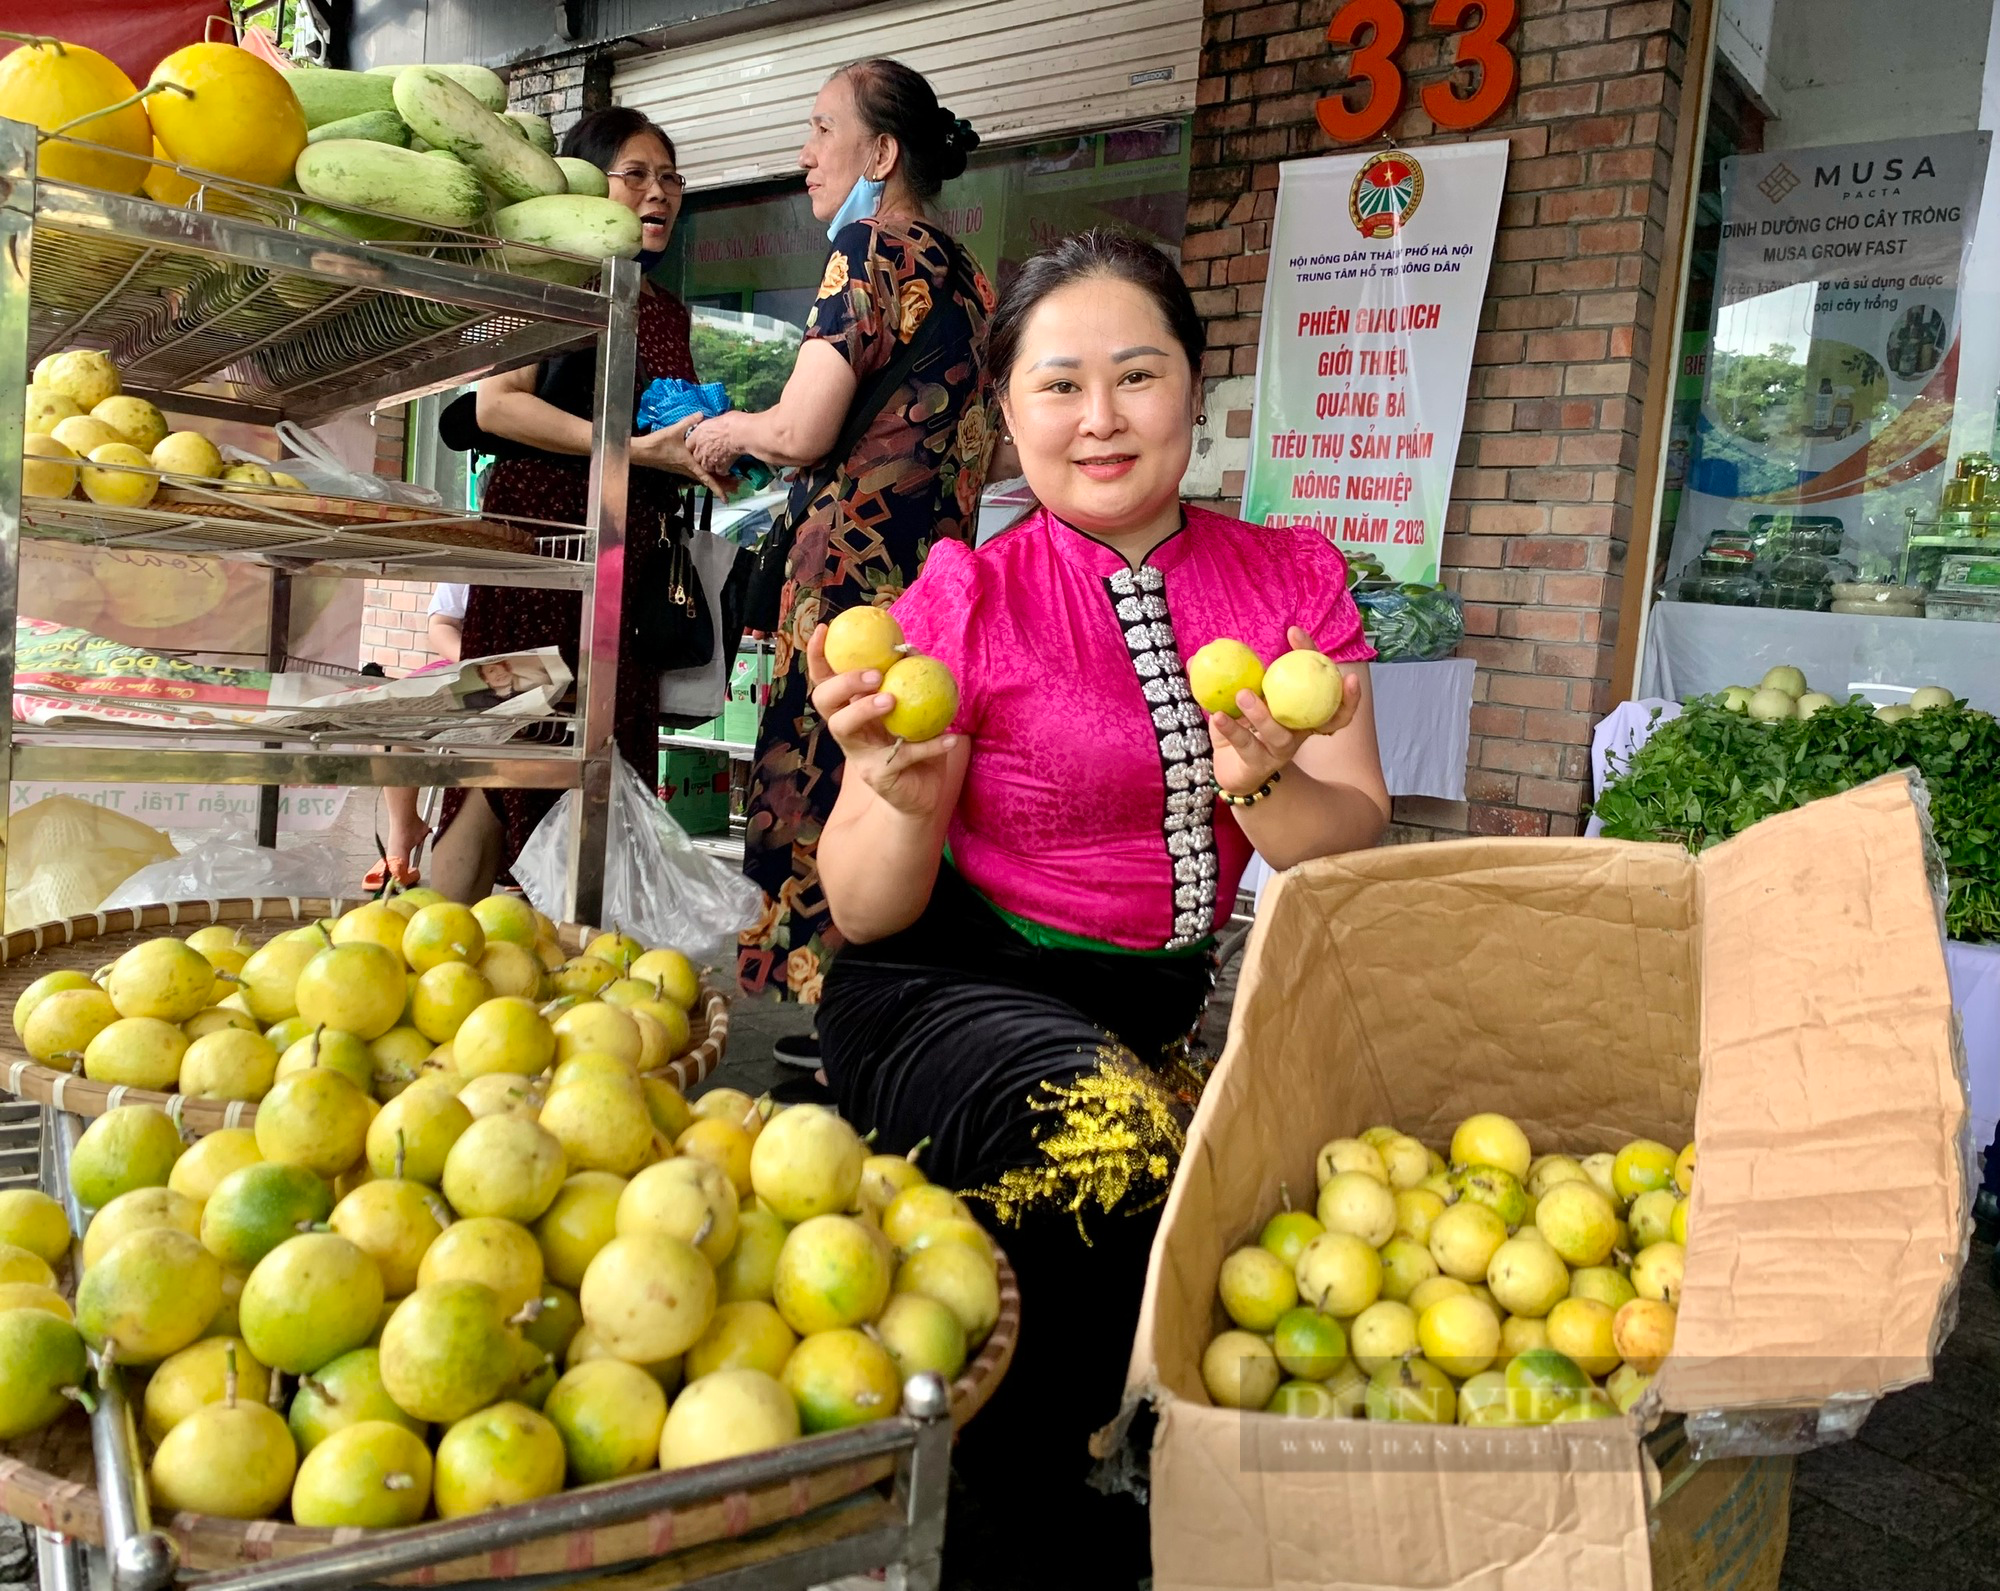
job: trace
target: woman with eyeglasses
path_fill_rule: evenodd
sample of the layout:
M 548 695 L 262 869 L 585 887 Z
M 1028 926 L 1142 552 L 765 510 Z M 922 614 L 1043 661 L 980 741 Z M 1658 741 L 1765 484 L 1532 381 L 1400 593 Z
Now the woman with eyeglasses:
M 660 671 L 675 665 L 673 624 L 662 624 L 658 606 L 672 601 L 677 549 L 689 533 L 686 487 L 696 482 L 725 497 L 721 471 L 711 475 L 689 453 L 686 422 L 631 438 L 623 606 L 614 727 L 617 749 L 644 775 L 656 767 Z M 488 476 L 481 510 L 486 515 L 582 524 L 586 514 L 595 374 L 595 356 L 586 352 L 489 378 L 477 388 L 477 425 L 503 448 Z M 641 270 L 657 265 L 669 242 L 685 189 L 671 139 L 636 109 L 615 106 L 586 116 L 564 136 L 562 152 L 606 170 L 611 195 L 641 219 Z M 487 894 L 557 798 L 556 790 L 452 790 L 445 799 L 430 881 L 448 896 L 467 901 Z M 466 602 L 460 656 L 468 658 L 555 644 L 573 669 L 577 660 L 581 600 L 576 592 L 474 585 Z M 694 378 L 688 309 L 678 298 L 647 281 L 638 303 L 638 388 L 657 377 Z M 424 831 L 412 800 L 406 810 L 392 803 L 391 863 L 422 842 Z
M 916 577 L 932 544 L 971 540 L 993 435 L 983 349 L 995 294 L 931 209 L 945 182 L 962 174 L 979 135 L 947 111 L 923 76 L 897 61 L 870 58 L 837 71 L 815 99 L 799 160 L 812 210 L 833 244 L 793 372 L 777 405 L 760 413 L 734 412 L 698 423 L 689 442 L 703 465 L 718 472 L 743 453 L 799 472 L 786 509 L 792 542 L 777 614 L 771 695 L 762 716 L 749 792 L 745 871 L 769 896 L 765 916 L 744 938 L 738 974 L 744 990 L 816 1002 L 824 969 L 840 942 L 819 885 L 815 848 L 839 787 L 841 754 L 810 702 L 804 649 L 815 628 L 851 605 L 892 603 Z M 813 1054 L 810 1045 L 781 1046 L 781 1057 L 802 1062 Z

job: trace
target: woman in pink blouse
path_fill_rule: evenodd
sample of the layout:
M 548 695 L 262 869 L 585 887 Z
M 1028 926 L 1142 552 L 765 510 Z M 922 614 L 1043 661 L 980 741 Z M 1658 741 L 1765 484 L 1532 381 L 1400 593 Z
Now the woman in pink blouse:
M 816 704 L 846 755 L 846 776 L 818 849 L 827 902 L 847 944 L 827 975 L 820 1019 L 826 1070 L 842 1111 L 891 1151 L 928 1139 L 923 1161 L 934 1179 L 967 1192 L 1008 1249 L 1021 1280 L 1025 1321 L 1019 1356 L 1001 1395 L 968 1433 L 994 1477 L 1031 1475 L 1045 1507 L 1052 1488 L 1108 1558 L 1093 1573 L 1119 1574 L 1114 1538 L 1143 1516 L 1091 1518 L 1084 1437 L 1116 1412 L 1153 1230 L 1198 1081 L 1189 1045 L 1214 981 L 1212 947 L 1253 847 L 1276 867 L 1375 844 L 1388 820 L 1364 662 L 1370 657 L 1339 553 L 1314 530 L 1256 527 L 1179 501 L 1200 395 L 1203 326 L 1174 262 L 1137 239 L 1094 231 L 1030 261 L 993 316 L 989 367 L 1039 511 L 977 550 L 942 540 L 894 610 L 912 646 L 949 663 L 962 689 L 953 730 L 924 745 L 897 745 L 881 726 L 891 702 L 875 673 L 829 676 L 819 636 L 810 645 Z M 1316 735 L 1287 732 L 1246 692 L 1239 718 L 1202 712 L 1189 694 L 1184 660 L 1216 637 L 1241 639 L 1266 659 L 1308 645 L 1348 664 L 1341 715 Z

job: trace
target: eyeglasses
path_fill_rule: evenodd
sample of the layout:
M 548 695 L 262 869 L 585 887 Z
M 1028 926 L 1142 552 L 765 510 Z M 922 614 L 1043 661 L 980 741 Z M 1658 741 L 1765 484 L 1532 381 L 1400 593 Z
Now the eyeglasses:
M 608 172 L 607 176 L 633 187 L 643 189 L 657 182 L 664 191 L 671 193 L 683 192 L 687 184 L 686 178 L 671 168 L 648 168 L 640 166 L 633 166 Z

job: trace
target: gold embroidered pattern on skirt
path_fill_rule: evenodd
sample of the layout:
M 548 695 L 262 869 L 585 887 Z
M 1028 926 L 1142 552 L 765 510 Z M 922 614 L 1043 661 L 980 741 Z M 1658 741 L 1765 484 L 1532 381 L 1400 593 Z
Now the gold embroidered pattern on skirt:
M 1097 1068 L 1066 1082 L 1042 1082 L 1028 1101 L 1031 1110 L 1055 1115 L 1051 1128 L 1037 1140 L 1043 1163 L 1006 1170 L 992 1183 L 964 1194 L 991 1203 L 1002 1222 L 1015 1225 L 1035 1207 L 1070 1211 L 1085 1242 L 1084 1213 L 1092 1205 L 1106 1213 L 1122 1207 L 1131 1214 L 1163 1202 L 1184 1145 L 1186 1125 L 1201 1081 L 1183 1065 L 1169 1081 L 1144 1068 L 1126 1049 L 1100 1047 Z

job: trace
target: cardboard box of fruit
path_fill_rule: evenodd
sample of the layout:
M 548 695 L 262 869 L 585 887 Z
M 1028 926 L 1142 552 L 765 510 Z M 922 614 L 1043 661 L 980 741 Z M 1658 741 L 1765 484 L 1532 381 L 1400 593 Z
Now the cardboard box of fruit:
M 1655 1484 L 1640 1438 L 1666 1414 L 1688 1414 L 1693 1434 L 1750 1429 L 1752 1444 L 1790 1452 L 1853 1433 L 1881 1393 L 1927 1378 L 1967 1243 L 1965 1104 L 1923 815 L 1910 781 L 1894 776 L 1774 818 L 1695 859 L 1676 847 L 1613 842 L 1489 840 L 1390 848 L 1295 869 L 1267 892 L 1249 948 L 1226 1051 L 1201 1102 L 1152 1257 L 1128 1394 L 1158 1408 L 1150 1478 L 1155 1584 L 1162 1591 L 1313 1585 L 1339 1591 L 1492 1587 L 1640 1591 L 1653 1583 L 1646 1510 Z M 1589 1156 L 1638 1139 L 1698 1144 L 1674 1350 L 1628 1416 L 1496 1428 L 1380 1419 L 1304 1419 L 1216 1406 L 1203 1383 L 1203 1353 L 1230 1323 L 1217 1298 L 1224 1258 L 1257 1240 L 1286 1187 L 1309 1209 L 1320 1147 L 1383 1122 L 1442 1152 L 1465 1117 L 1484 1110 L 1513 1118 L 1537 1151 Z

